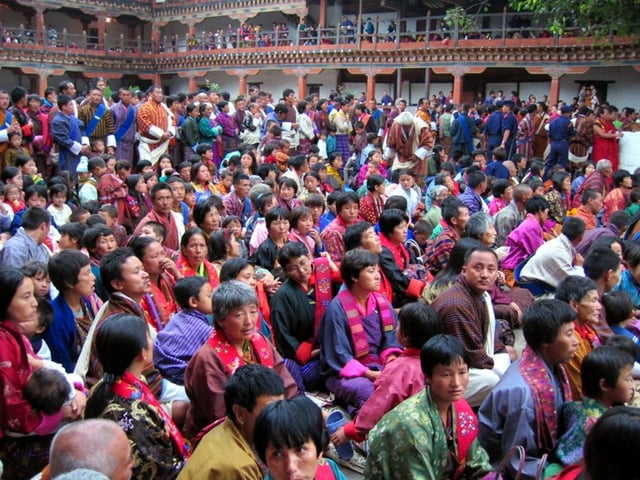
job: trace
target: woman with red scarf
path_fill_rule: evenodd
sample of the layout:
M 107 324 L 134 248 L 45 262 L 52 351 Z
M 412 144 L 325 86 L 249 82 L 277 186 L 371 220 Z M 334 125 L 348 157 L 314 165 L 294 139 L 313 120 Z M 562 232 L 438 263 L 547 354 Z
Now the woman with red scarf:
M 617 131 L 613 123 L 614 114 L 609 107 L 599 107 L 597 111 L 597 118 L 594 124 L 593 129 L 594 133 L 593 138 L 593 143 L 592 160 L 596 162 L 602 159 L 607 159 L 611 161 L 614 172 L 618 170 L 619 158 L 618 139 L 620 134 Z
M 380 216 L 379 221 L 382 250 L 380 254 L 380 265 L 385 276 L 390 282 L 393 292 L 393 306 L 397 308 L 420 297 L 425 286 L 426 282 L 418 278 L 416 266 L 417 262 L 406 248 L 404 244 L 407 238 L 409 219 L 407 214 L 398 209 L 390 209 L 384 211 Z
M 122 428 L 128 437 L 134 459 L 133 478 L 140 479 L 175 479 L 190 455 L 188 445 L 170 416 L 163 408 L 147 385 L 142 374 L 153 357 L 153 345 L 147 324 L 142 318 L 127 314 L 116 314 L 105 320 L 97 331 L 95 342 L 97 356 L 104 369 L 103 380 L 93 390 L 87 404 L 86 418 L 102 418 L 112 420 Z

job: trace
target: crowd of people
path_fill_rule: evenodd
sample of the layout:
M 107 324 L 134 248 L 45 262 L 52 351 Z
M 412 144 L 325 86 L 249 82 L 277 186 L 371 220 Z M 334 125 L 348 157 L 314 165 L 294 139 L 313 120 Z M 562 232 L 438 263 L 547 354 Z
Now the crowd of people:
M 444 93 L 420 100 L 414 115 L 403 100 L 311 95 L 301 100 L 287 87 L 278 101 L 256 87 L 231 101 L 228 93 L 200 92 L 165 97 L 157 84 L 140 94 L 123 87 L 105 99 L 106 80 L 98 77 L 81 97 L 70 80 L 47 89 L 43 98 L 20 87 L 0 92 L 0 291 L 0 455 L 6 479 L 61 478 L 80 468 L 114 479 L 227 478 L 344 478 L 336 464 L 323 458 L 328 439 L 346 458 L 355 444 L 367 453 L 365 478 L 481 478 L 498 470 L 533 479 L 542 474 L 574 479 L 584 471 L 597 480 L 615 463 L 616 478 L 635 478 L 632 452 L 623 458 L 614 438 L 638 438 L 640 414 L 634 408 L 634 377 L 640 377 L 637 310 L 640 306 L 640 174 L 618 168 L 617 139 L 640 128 L 632 108 L 618 109 L 581 92 L 573 104 L 510 100 L 494 91 L 475 105 L 456 105 Z M 317 400 L 327 395 L 345 419 L 326 433 Z M 516 329 L 522 328 L 526 346 L 516 348 Z

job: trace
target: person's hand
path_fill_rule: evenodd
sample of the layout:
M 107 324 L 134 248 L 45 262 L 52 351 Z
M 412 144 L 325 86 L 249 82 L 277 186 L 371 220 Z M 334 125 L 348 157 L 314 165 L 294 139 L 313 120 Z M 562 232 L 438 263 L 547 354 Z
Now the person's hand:
M 82 391 L 77 391 L 75 396 L 71 402 L 70 406 L 71 408 L 71 412 L 76 416 L 72 419 L 80 419 L 82 416 L 86 407 L 87 399 L 86 395 Z
M 322 245 L 322 241 L 319 232 L 315 229 L 311 229 L 311 232 L 310 230 L 309 234 L 314 241 L 315 243 L 318 247 L 319 249 Z
M 33 356 L 34 355 L 28 354 L 27 354 L 29 366 L 35 370 L 40 370 L 38 369 L 44 368 L 45 364 L 44 360 L 41 359 Z
M 387 358 L 385 364 L 385 366 L 389 365 L 392 362 L 398 357 L 398 354 L 390 354 Z
M 341 426 L 332 434 L 330 439 L 331 441 L 336 447 L 341 445 L 347 443 L 349 440 L 345 433 L 344 432 L 344 427 Z
M 310 358 L 312 359 L 316 359 L 320 357 L 320 354 L 321 352 L 319 348 L 312 350 Z
M 89 156 L 91 153 L 90 146 L 88 145 L 83 145 L 80 151 L 81 156 L 82 155 Z
M 500 285 L 504 285 L 506 282 L 506 277 L 503 271 L 498 271 L 497 280 L 497 284 Z
M 168 257 L 160 262 L 160 268 L 164 271 L 172 276 L 176 281 L 181 279 L 183 276 L 178 269 L 175 263 L 171 258 Z
M 265 285 L 265 291 L 270 295 L 274 295 L 280 287 L 282 282 L 281 283 L 280 279 L 275 279 L 270 282 L 265 281 L 267 280 L 265 277 L 264 287 Z
M 364 377 L 373 382 L 381 375 L 381 371 L 377 370 L 373 370 L 369 369 L 364 375 Z
M 574 266 L 583 266 L 584 264 L 584 258 L 581 254 L 577 253 L 576 252 L 574 259 Z
M 330 270 L 335 272 L 340 270 L 339 269 L 338 267 L 335 263 L 328 252 L 323 252 L 319 255 L 326 258 L 329 264 L 330 268 Z
M 518 320 L 519 324 L 522 320 L 523 313 L 519 306 L 514 302 L 512 302 L 508 305 L 516 312 Z
M 505 346 L 505 348 L 507 352 L 509 355 L 511 362 L 513 362 L 518 359 L 518 355 L 516 351 L 513 347 L 509 346 Z
M 115 147 L 111 146 L 109 146 L 108 148 L 107 146 L 107 151 L 110 155 L 114 155 L 115 153 Z

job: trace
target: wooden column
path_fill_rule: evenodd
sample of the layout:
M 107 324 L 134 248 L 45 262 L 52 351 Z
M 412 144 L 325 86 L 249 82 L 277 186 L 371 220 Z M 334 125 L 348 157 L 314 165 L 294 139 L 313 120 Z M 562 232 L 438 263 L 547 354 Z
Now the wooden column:
M 306 74 L 304 75 L 298 75 L 297 79 L 298 89 L 298 96 L 297 94 L 298 99 L 304 99 L 307 95 L 307 76 Z
M 239 75 L 239 95 L 241 95 L 246 96 L 248 92 L 247 77 L 247 75 Z
M 367 75 L 366 91 L 366 95 L 367 99 L 371 99 L 375 98 L 375 89 L 376 83 L 374 74 L 370 74 L 372 75 Z
M 326 10 L 327 6 L 326 4 L 326 0 L 320 0 L 319 22 L 318 28 L 319 27 L 321 29 L 325 28 L 326 24 Z
M 44 20 L 44 9 L 40 8 L 36 8 L 36 13 L 35 17 L 36 23 L 36 36 L 35 40 L 37 45 L 44 45 L 48 40 L 48 35 L 46 31 L 46 26 Z
M 99 16 L 98 19 L 98 25 L 97 23 L 98 29 L 98 40 L 97 38 L 98 44 L 97 42 L 98 50 L 100 51 L 104 50 L 105 47 L 104 42 L 104 38 L 106 31 L 106 17 L 102 16 Z
M 462 74 L 458 75 L 454 75 L 453 90 L 453 101 L 455 105 L 462 103 L 463 85 L 463 75 Z
M 556 76 L 551 76 L 551 81 L 549 99 L 550 105 L 557 104 L 559 100 L 560 96 L 560 80 L 561 76 L 554 75 Z

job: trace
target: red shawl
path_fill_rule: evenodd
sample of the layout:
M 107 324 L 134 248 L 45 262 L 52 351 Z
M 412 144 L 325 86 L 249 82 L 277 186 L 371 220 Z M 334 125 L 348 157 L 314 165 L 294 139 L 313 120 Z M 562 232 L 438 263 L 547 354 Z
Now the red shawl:
M 228 340 L 223 331 L 217 329 L 213 329 L 208 342 L 213 349 L 222 361 L 226 371 L 229 375 L 233 374 L 237 368 L 246 364 L 248 360 L 239 354 L 237 350 Z M 275 365 L 275 360 L 272 349 L 269 344 L 268 340 L 258 332 L 254 333 L 249 341 L 249 347 L 253 349 L 253 353 L 257 356 L 258 363 L 267 367 L 273 369 Z

